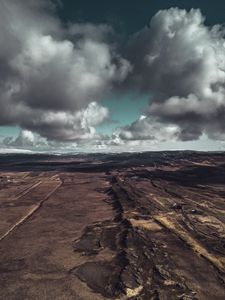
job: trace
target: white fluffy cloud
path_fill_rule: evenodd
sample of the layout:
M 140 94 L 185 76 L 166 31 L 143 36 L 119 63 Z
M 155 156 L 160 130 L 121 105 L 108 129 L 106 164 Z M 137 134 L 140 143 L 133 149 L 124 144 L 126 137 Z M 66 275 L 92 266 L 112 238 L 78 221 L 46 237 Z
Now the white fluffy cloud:
M 112 87 L 114 83 L 123 81 L 130 69 L 130 64 L 116 53 L 115 49 L 107 41 L 107 34 L 111 29 L 106 26 L 82 25 L 75 24 L 66 30 L 54 16 L 51 11 L 52 7 L 48 1 L 38 1 L 28 0 L 22 1 L 10 0 L 1 0 L 0 5 L 0 99 L 1 110 L 0 115 L 0 125 L 7 125 L 17 124 L 23 128 L 36 132 L 47 138 L 60 140 L 85 138 L 93 134 L 94 126 L 104 120 L 107 115 L 106 109 L 97 104 Z
M 166 125 L 171 123 L 180 127 L 180 132 L 179 139 L 184 140 L 198 139 L 204 133 L 211 137 L 217 135 L 217 137 L 222 136 L 225 131 L 224 119 L 225 115 L 225 48 L 224 29 L 222 26 L 216 25 L 211 28 L 207 27 L 204 23 L 204 18 L 199 10 L 192 9 L 190 12 L 176 8 L 171 9 L 158 12 L 152 19 L 149 27 L 142 30 L 133 37 L 130 46 L 130 59 L 134 64 L 134 71 L 131 76 L 134 83 L 140 88 L 145 91 L 153 93 L 153 97 L 149 106 L 148 115 L 153 116 Z
M 33 131 L 37 131 L 42 136 L 52 140 L 65 141 L 65 142 L 69 141 L 87 139 L 92 139 L 95 137 L 96 133 L 95 127 L 101 123 L 108 118 L 109 114 L 108 109 L 104 107 L 99 105 L 95 102 L 91 102 L 85 109 L 81 109 L 73 113 L 69 112 L 62 111 L 54 112 L 55 111 L 46 112 L 35 115 L 34 114 L 32 119 L 28 119 L 28 126 L 26 126 L 26 121 L 24 121 L 25 127 L 30 127 Z
M 171 124 L 166 125 L 156 121 L 156 120 L 150 118 L 145 116 L 141 116 L 138 120 L 129 125 L 119 129 L 119 137 L 123 140 L 131 141 L 134 140 L 150 140 L 154 141 L 161 142 L 168 140 L 176 140 L 179 135 L 180 131 L 179 127 L 175 125 Z
M 101 149 L 115 146 L 136 145 L 149 141 L 153 143 L 178 140 L 184 141 L 197 140 L 203 136 L 224 141 L 225 135 L 225 31 L 223 26 L 217 25 L 207 28 L 200 10 L 193 9 L 189 11 L 176 8 L 160 11 L 153 17 L 149 25 L 131 38 L 128 46 L 124 52 L 125 60 L 107 36 L 112 36 L 113 29 L 106 25 L 80 24 L 70 24 L 65 28 L 54 15 L 52 2 L 47 0 L 26 0 L 22 1 L 10 0 L 0 0 L 0 7 L 0 125 L 19 125 L 23 130 L 18 138 L 5 140 L 5 144 L 13 146 L 54 145 L 55 141 L 77 145 L 86 144 Z M 102 106 L 100 100 L 117 86 L 132 89 L 152 95 L 144 116 L 122 128 L 117 129 L 111 136 L 101 136 L 96 133 L 96 127 L 109 118 L 109 110 Z
M 33 132 L 26 130 L 21 130 L 17 137 L 13 138 L 14 137 L 5 137 L 7 138 L 3 139 L 2 144 L 1 146 L 8 147 L 19 148 L 17 149 L 24 148 L 31 148 L 42 147 L 47 146 L 47 141 L 39 136 L 39 135 L 33 133 Z

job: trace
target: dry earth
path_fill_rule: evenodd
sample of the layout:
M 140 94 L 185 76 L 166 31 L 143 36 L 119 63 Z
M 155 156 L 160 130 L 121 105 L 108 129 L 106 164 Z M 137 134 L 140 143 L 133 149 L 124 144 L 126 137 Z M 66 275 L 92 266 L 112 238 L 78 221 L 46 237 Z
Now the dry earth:
M 60 157 L 3 156 L 0 161 L 0 299 L 15 300 L 45 299 L 64 300 L 138 299 L 185 300 L 225 300 L 225 154 L 178 153 L 144 154 L 131 154 L 114 156 Z

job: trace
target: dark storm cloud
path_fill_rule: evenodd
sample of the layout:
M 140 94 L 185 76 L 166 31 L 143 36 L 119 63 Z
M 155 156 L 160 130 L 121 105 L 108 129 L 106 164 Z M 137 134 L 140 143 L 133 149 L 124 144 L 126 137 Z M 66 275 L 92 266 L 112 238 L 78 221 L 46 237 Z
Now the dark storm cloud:
M 192 9 L 190 12 L 176 8 L 172 8 L 168 10 L 160 11 L 152 18 L 149 26 L 140 31 L 131 39 L 128 56 L 133 65 L 134 69 L 129 79 L 133 86 L 137 87 L 144 92 L 152 92 L 153 96 L 150 103 L 147 114 L 149 121 L 156 120 L 161 122 L 161 126 L 166 128 L 167 124 L 174 124 L 180 127 L 179 139 L 184 140 L 189 140 L 198 139 L 204 133 L 215 138 L 219 138 L 223 136 L 225 131 L 224 121 L 225 113 L 225 50 L 224 27 L 217 25 L 210 28 L 205 26 L 203 17 L 200 11 Z M 140 126 L 140 137 L 145 129 Z M 132 133 L 134 131 L 133 126 L 129 126 Z
M 97 104 L 106 92 L 109 92 L 114 82 L 123 81 L 130 69 L 129 63 L 118 55 L 115 50 L 107 41 L 106 36 L 112 30 L 107 26 L 96 26 L 89 24 L 71 24 L 66 30 L 54 16 L 54 5 L 49 1 L 41 1 L 27 0 L 23 1 L 9 0 L 0 0 L 0 103 L 1 107 L 0 116 L 0 125 L 11 124 L 18 124 L 23 128 L 35 131 L 50 139 L 69 140 L 80 138 L 87 135 L 93 135 L 94 127 L 101 122 L 108 116 L 107 109 Z M 93 122 L 93 114 L 95 119 Z

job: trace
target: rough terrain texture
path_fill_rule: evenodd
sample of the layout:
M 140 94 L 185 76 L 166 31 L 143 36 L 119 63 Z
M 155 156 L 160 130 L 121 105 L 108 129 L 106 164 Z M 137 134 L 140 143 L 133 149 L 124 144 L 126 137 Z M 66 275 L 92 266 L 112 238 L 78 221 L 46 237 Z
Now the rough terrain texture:
M 82 300 L 121 299 L 154 300 L 198 299 L 219 300 L 225 299 L 225 155 L 221 153 L 202 153 L 182 152 L 168 153 L 153 153 L 110 155 L 92 155 L 71 157 L 29 156 L 1 156 L 0 164 L 0 299 L 14 300 L 31 299 L 75 299 Z

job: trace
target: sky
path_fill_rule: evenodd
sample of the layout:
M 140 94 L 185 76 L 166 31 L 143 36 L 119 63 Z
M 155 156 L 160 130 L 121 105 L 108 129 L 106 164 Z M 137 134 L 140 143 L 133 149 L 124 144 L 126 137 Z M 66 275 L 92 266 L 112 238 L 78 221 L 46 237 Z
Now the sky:
M 128 1 L 78 0 L 0 0 L 0 152 L 32 151 L 37 152 L 99 152 L 185 150 L 221 151 L 225 149 L 225 10 L 225 2 L 221 0 L 151 0 Z

